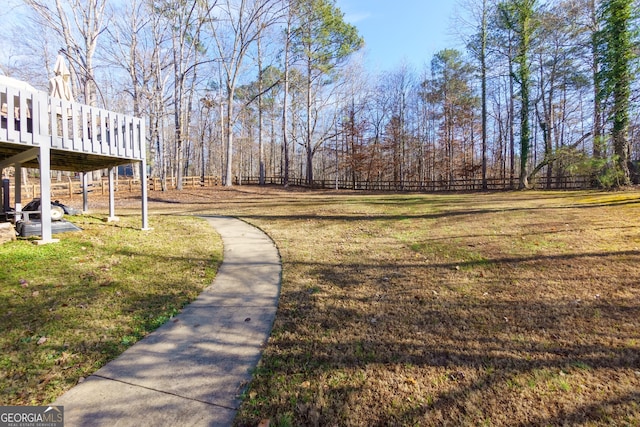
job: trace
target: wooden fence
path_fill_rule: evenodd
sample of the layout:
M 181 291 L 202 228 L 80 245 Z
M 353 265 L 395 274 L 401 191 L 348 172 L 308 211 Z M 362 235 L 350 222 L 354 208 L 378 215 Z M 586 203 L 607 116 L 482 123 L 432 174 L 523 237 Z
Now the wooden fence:
M 377 181 L 327 180 L 318 180 L 313 182 L 313 188 L 322 189 L 356 190 L 365 191 L 410 192 L 476 191 L 483 191 L 483 179 L 459 179 L 452 182 L 446 181 L 427 181 L 421 182 L 409 181 L 405 182 L 389 181 Z M 532 185 L 533 189 L 561 189 L 570 190 L 592 188 L 591 178 L 587 176 L 576 176 L 574 177 L 552 177 L 548 184 L 546 177 L 539 177 Z M 501 191 L 517 189 L 519 184 L 517 179 L 512 183 L 510 179 L 490 178 L 487 182 L 487 191 Z M 244 177 L 241 181 L 235 180 L 236 184 L 240 183 L 244 185 L 259 185 L 259 177 Z M 283 179 L 279 177 L 267 177 L 264 183 L 268 185 L 283 185 Z M 304 179 L 289 179 L 289 185 L 300 187 L 310 187 Z
M 204 181 L 202 176 L 187 176 L 183 178 L 183 188 L 208 187 L 213 187 L 222 185 L 222 179 L 217 176 L 204 176 Z M 148 178 L 148 187 L 150 191 L 162 191 L 162 180 L 159 178 Z M 177 177 L 168 177 L 166 180 L 166 189 L 173 189 L 177 188 Z
M 71 197 L 82 193 L 82 184 L 80 179 L 75 177 L 67 177 L 60 181 L 51 181 L 51 197 Z M 221 185 L 221 181 L 220 177 L 210 176 L 205 177 L 204 183 L 201 176 L 191 176 L 183 178 L 183 188 L 203 187 L 202 186 L 212 187 Z M 114 183 L 116 192 L 140 192 L 140 181 L 137 179 L 119 177 Z M 39 180 L 34 180 L 33 183 L 22 184 L 22 194 L 24 198 L 33 198 L 40 197 L 40 187 Z M 108 195 L 109 186 L 107 178 L 102 180 L 90 182 L 88 190 L 93 194 Z M 151 191 L 161 191 L 162 187 L 160 178 L 149 178 L 148 183 L 148 189 Z M 176 177 L 172 178 L 167 178 L 166 187 L 170 189 L 176 189 Z M 10 188 L 10 193 L 13 194 L 14 190 L 14 186 L 13 179 L 11 179 Z
M 400 183 L 392 181 L 378 181 L 374 182 L 356 181 L 319 180 L 314 182 L 313 188 L 320 189 L 332 189 L 366 191 L 407 192 L 482 191 L 482 179 L 469 179 L 467 180 L 458 180 L 452 183 L 445 181 L 408 182 Z M 570 190 L 592 188 L 590 177 L 571 177 L 559 179 L 553 178 L 548 188 L 546 178 L 537 179 L 534 189 L 563 189 Z M 77 177 L 67 177 L 60 181 L 51 181 L 51 197 L 71 197 L 82 193 L 82 183 Z M 203 181 L 202 176 L 185 176 L 183 180 L 183 188 L 214 187 L 222 185 L 222 179 L 217 176 L 205 176 Z M 140 192 L 140 185 L 139 180 L 119 177 L 115 182 L 115 192 Z M 508 179 L 487 179 L 488 191 L 503 191 L 517 188 L 517 180 L 513 187 Z M 40 197 L 40 189 L 39 180 L 23 185 L 23 197 L 28 198 Z M 89 184 L 89 191 L 95 194 L 108 195 L 108 180 L 104 179 Z M 148 178 L 148 191 L 161 191 L 163 186 L 160 178 Z M 233 181 L 235 185 L 258 185 L 260 180 L 256 177 L 246 177 L 241 180 L 237 178 Z M 266 177 L 265 185 L 283 185 L 283 179 L 279 177 Z M 296 187 L 309 187 L 303 179 L 290 179 L 289 185 Z M 177 181 L 174 176 L 166 179 L 166 189 L 173 189 L 177 188 Z M 13 179 L 9 190 L 13 193 Z

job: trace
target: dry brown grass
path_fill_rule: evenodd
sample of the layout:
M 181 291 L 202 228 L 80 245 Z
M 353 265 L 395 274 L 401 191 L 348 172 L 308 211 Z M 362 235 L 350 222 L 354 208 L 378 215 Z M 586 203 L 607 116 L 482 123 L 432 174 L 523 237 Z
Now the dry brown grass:
M 425 195 L 288 191 L 276 189 L 238 188 L 231 190 L 193 190 L 152 194 L 152 212 L 217 213 L 238 216 L 264 229 L 276 242 L 283 258 L 283 284 L 278 314 L 272 334 L 236 421 L 238 425 L 254 425 L 266 418 L 274 425 L 346 425 L 350 426 L 417 425 L 640 425 L 640 192 L 561 192 Z

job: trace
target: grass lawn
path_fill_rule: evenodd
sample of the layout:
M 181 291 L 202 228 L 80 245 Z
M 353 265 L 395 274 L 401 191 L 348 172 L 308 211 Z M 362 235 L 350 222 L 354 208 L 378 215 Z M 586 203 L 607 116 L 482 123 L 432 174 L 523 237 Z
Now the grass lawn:
M 284 262 L 282 295 L 274 329 L 237 420 L 238 425 L 255 425 L 262 419 L 270 419 L 273 425 L 513 425 L 640 425 L 640 193 L 551 192 L 427 195 L 378 195 L 268 192 L 246 194 L 218 207 L 253 222 L 275 238 Z
M 221 241 L 213 229 L 203 221 L 185 217 L 156 216 L 151 219 L 152 232 L 139 231 L 140 217 L 122 217 L 120 222 L 107 224 L 98 217 L 80 216 L 72 219 L 83 231 L 55 235 L 60 243 L 37 246 L 26 240 L 0 245 L 0 372 L 0 405 L 39 405 L 48 403 L 167 320 L 211 283 L 222 257 Z
M 283 259 L 283 286 L 275 325 L 235 423 L 250 426 L 269 419 L 272 426 L 324 425 L 356 426 L 387 425 L 640 425 L 640 192 L 531 192 L 427 195 L 289 191 L 271 188 L 237 187 L 232 190 L 202 189 L 150 194 L 152 221 L 168 218 L 161 214 L 175 211 L 186 215 L 213 213 L 239 216 L 266 231 L 275 240 Z M 49 335 L 44 324 L 16 335 L 12 343 L 38 348 L 37 340 Z M 11 289 L 24 300 L 31 299 L 32 288 L 23 288 L 17 275 Z M 121 195 L 118 209 L 139 205 L 135 196 Z M 100 320 L 103 329 L 118 328 L 114 317 Z M 216 257 L 210 254 L 195 257 L 203 262 Z

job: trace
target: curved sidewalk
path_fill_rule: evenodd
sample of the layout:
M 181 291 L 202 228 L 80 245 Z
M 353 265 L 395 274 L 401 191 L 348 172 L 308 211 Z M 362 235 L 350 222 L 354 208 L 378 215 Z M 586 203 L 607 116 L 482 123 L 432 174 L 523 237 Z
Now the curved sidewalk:
M 78 385 L 71 389 L 51 405 L 64 405 L 65 427 L 86 426 L 230 426 L 240 403 L 240 395 L 251 379 L 251 375 L 261 356 L 262 349 L 270 333 L 276 313 L 281 281 L 281 263 L 277 249 L 269 237 L 258 229 L 238 219 L 226 217 L 207 217 L 206 219 L 221 235 L 224 246 L 224 258 L 212 285 L 207 288 L 176 317 L 140 341 Z

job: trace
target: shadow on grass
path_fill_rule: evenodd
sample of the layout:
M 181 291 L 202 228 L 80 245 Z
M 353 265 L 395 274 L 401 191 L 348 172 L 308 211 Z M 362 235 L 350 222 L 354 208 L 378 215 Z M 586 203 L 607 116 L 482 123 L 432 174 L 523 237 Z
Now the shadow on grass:
M 476 424 L 489 420 L 492 425 L 529 425 L 604 424 L 637 420 L 640 413 L 637 390 L 640 382 L 640 331 L 633 326 L 640 317 L 637 284 L 632 276 L 618 287 L 628 286 L 632 293 L 628 297 L 596 296 L 589 300 L 545 295 L 544 285 L 538 294 L 502 288 L 494 293 L 489 278 L 480 289 L 463 292 L 450 289 L 449 284 L 427 273 L 424 283 L 407 284 L 419 269 L 452 271 L 460 263 L 420 264 L 325 264 L 307 263 L 296 267 L 319 279 L 318 285 L 305 289 L 293 290 L 283 287 L 279 312 L 270 343 L 270 350 L 255 378 L 257 391 L 273 390 L 279 400 L 269 406 L 272 415 L 295 412 L 297 422 L 324 425 L 335 423 L 347 404 L 350 420 L 361 419 L 356 425 L 411 425 Z M 494 268 L 511 268 L 517 264 L 539 261 L 554 263 L 582 259 L 595 263 L 607 258 L 631 257 L 630 262 L 640 262 L 640 251 L 613 252 L 496 259 L 487 261 Z M 359 371 L 365 380 L 350 379 L 334 386 L 326 379 L 339 374 L 357 376 Z M 379 406 L 364 408 L 358 406 L 361 400 L 379 402 Z M 379 278 L 363 287 L 357 278 Z M 410 390 L 401 380 L 403 375 L 416 386 Z M 301 386 L 296 378 L 309 380 L 311 385 Z
M 498 213 L 508 213 L 521 212 L 583 209 L 598 208 L 616 205 L 617 206 L 625 204 L 640 204 L 640 200 L 629 201 L 616 203 L 598 203 L 563 206 L 514 207 L 508 208 L 491 208 L 475 209 L 447 210 L 416 214 L 408 213 L 391 214 L 385 213 L 375 213 L 363 215 L 359 213 L 334 215 L 324 213 L 312 214 L 278 215 L 262 214 L 258 215 L 254 214 L 242 215 L 245 219 L 272 221 L 276 220 L 281 221 L 296 221 L 320 219 L 324 221 L 379 221 L 381 220 L 388 221 L 414 219 L 437 219 L 470 216 L 480 216 Z M 310 207 L 318 207 L 317 203 L 310 204 L 306 203 Z M 404 204 L 397 202 L 389 205 L 395 205 L 399 206 Z M 267 207 L 264 203 L 260 203 L 260 207 Z M 282 205 L 278 202 L 274 207 Z

